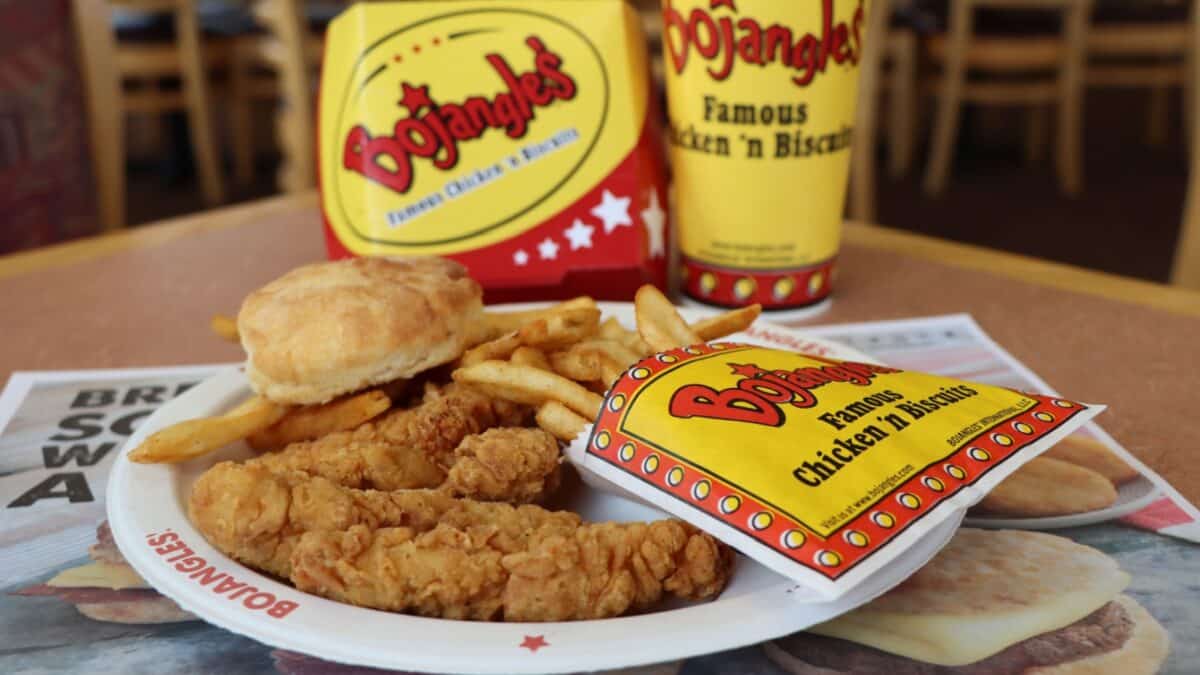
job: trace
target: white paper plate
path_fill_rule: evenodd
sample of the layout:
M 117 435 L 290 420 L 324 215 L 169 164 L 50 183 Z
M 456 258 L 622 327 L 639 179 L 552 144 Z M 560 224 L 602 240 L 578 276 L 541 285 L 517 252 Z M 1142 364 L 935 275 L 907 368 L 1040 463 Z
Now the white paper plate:
M 537 624 L 468 622 L 430 619 L 365 609 L 309 595 L 234 562 L 209 545 L 188 520 L 185 507 L 192 482 L 216 461 L 249 456 L 249 448 L 238 444 L 212 456 L 177 465 L 138 465 L 121 459 L 112 471 L 108 489 L 108 516 L 118 546 L 133 567 L 160 592 L 208 622 L 270 645 L 344 663 L 414 671 L 530 674 L 628 667 L 677 659 L 744 646 L 789 634 L 841 614 L 884 592 L 925 563 L 951 538 L 962 516 L 949 519 L 880 575 L 836 603 L 801 602 L 794 583 L 741 556 L 729 586 L 716 601 L 676 605 L 648 614 L 604 620 Z M 214 376 L 168 404 L 143 423 L 122 451 L 123 455 L 154 431 L 181 420 L 224 412 L 251 393 L 244 375 L 234 368 Z M 662 512 L 615 495 L 580 486 L 565 501 L 589 520 L 643 520 L 663 517 Z M 205 585 L 175 567 L 178 553 L 158 555 L 148 543 L 151 535 L 171 531 L 209 566 L 258 591 L 232 589 L 219 594 L 216 580 Z M 863 360 L 867 357 L 833 343 L 809 338 L 788 329 L 757 324 L 754 337 L 739 334 L 731 339 L 816 352 L 835 357 Z M 245 606 L 249 598 L 268 599 L 298 603 L 296 609 L 281 619 Z M 606 313 L 632 326 L 632 306 L 626 303 L 602 305 Z M 684 315 L 692 320 L 708 313 L 689 309 Z
M 1135 479 L 1118 487 L 1118 496 L 1116 501 L 1111 507 L 1080 513 L 1061 516 L 1033 518 L 1015 518 L 1007 516 L 993 516 L 978 514 L 968 515 L 964 520 L 965 525 L 973 527 L 1001 529 L 1050 530 L 1090 525 L 1127 516 L 1138 511 L 1147 506 L 1160 496 L 1158 488 L 1146 477 L 1140 476 Z

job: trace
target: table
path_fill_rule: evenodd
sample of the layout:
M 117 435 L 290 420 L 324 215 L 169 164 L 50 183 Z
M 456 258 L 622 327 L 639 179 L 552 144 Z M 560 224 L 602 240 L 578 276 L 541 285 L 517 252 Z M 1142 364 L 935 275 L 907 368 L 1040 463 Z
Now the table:
M 840 277 L 832 309 L 811 322 L 841 322 L 969 311 L 992 336 L 1067 396 L 1112 406 L 1098 421 L 1194 503 L 1200 502 L 1200 469 L 1193 460 L 1200 444 L 1200 429 L 1189 424 L 1200 386 L 1200 294 L 852 222 L 846 226 Z M 266 200 L 0 259 L 0 382 L 19 369 L 95 368 L 225 362 L 241 359 L 241 350 L 210 335 L 207 322 L 213 313 L 234 313 L 245 293 L 299 264 L 325 258 L 316 194 Z M 94 668 L 96 655 L 119 660 L 118 670 L 148 670 L 165 661 L 180 672 L 212 670 L 212 655 L 220 653 L 223 672 L 326 672 L 329 665 L 270 648 L 197 622 L 161 627 L 88 622 L 65 602 L 27 600 L 12 606 L 9 626 L 15 643 L 37 646 L 5 656 L 16 667 Z M 1138 566 L 1151 590 L 1163 568 L 1191 575 L 1196 565 L 1188 544 L 1137 531 L 1121 535 L 1128 566 Z M 755 646 L 687 660 L 681 675 L 733 672 L 780 675 Z M 1193 595 L 1154 593 L 1156 615 L 1170 618 L 1177 639 L 1196 623 Z M 1070 536 L 1108 551 L 1113 526 L 1072 531 Z M 1187 672 L 1195 650 L 1179 642 L 1174 672 Z M 1165 551 L 1170 555 L 1146 560 L 1141 551 Z M 670 668 L 639 672 L 675 673 Z
M 1190 424 L 1200 392 L 1200 293 L 1144 282 L 852 222 L 846 226 L 842 266 L 832 309 L 813 322 L 839 322 L 969 312 L 1003 345 L 1067 396 L 1112 406 L 1099 421 L 1127 447 L 1177 486 L 1194 503 L 1200 502 L 1200 464 L 1191 459 L 1200 451 L 1200 427 Z M 311 193 L 265 200 L 0 259 L 0 381 L 17 369 L 94 368 L 220 362 L 241 359 L 240 350 L 211 336 L 206 324 L 213 313 L 235 313 L 244 294 L 296 265 L 325 258 L 316 194 Z

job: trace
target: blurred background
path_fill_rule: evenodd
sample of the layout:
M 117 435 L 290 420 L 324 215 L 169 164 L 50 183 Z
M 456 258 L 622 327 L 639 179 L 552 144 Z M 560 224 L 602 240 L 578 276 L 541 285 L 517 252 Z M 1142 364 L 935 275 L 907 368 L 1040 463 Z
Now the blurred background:
M 1200 166 L 1194 146 L 1195 54 L 1200 37 L 1193 0 L 872 0 L 888 19 L 871 28 L 876 57 L 865 59 L 848 216 L 898 228 L 1146 279 L 1200 287 L 1200 224 L 1185 217 L 1185 200 Z M 0 0 L 0 255 L 315 186 L 314 104 L 326 25 L 348 3 L 323 0 Z M 661 82 L 661 20 L 657 0 L 637 1 Z

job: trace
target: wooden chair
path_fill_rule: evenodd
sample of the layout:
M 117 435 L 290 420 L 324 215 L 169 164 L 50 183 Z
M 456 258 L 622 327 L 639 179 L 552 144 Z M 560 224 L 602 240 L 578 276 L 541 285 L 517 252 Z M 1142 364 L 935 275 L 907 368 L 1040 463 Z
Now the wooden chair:
M 231 135 L 233 139 L 235 175 L 241 183 L 249 182 L 253 169 L 254 137 L 250 120 L 250 107 L 255 100 L 276 99 L 280 101 L 275 124 L 282 160 L 277 177 L 277 184 L 283 192 L 300 192 L 316 186 L 315 71 L 319 66 L 323 50 L 323 42 L 308 30 L 303 0 L 255 0 L 251 5 L 252 12 L 266 33 L 239 39 L 231 72 Z M 265 78 L 253 76 L 256 68 L 268 68 L 272 74 Z
M 863 51 L 859 63 L 859 76 L 854 137 L 850 162 L 850 180 L 847 210 L 850 218 L 862 222 L 873 222 L 875 215 L 875 153 L 878 116 L 878 102 L 883 56 L 885 51 L 883 40 L 886 35 L 891 14 L 891 0 L 875 0 L 869 13 Z
M 128 113 L 158 114 L 174 111 L 186 111 L 197 172 L 205 202 L 211 206 L 224 202 L 224 188 L 220 170 L 207 84 L 206 60 L 201 45 L 194 0 L 72 0 L 90 120 L 93 157 L 103 223 L 107 229 L 121 228 L 126 221 L 125 188 L 124 115 Z M 172 44 L 122 44 L 115 39 L 110 8 L 114 5 L 137 10 L 170 13 L 177 38 Z M 180 91 L 161 90 L 156 82 L 167 77 L 179 77 L 182 86 Z
M 117 229 L 125 225 L 125 178 L 123 136 L 124 132 L 123 113 L 120 106 L 121 86 L 115 63 L 116 48 L 114 35 L 110 27 L 110 13 L 107 0 L 71 0 L 88 117 L 93 172 L 97 187 L 97 200 L 102 226 L 107 230 Z
M 859 89 L 856 107 L 855 136 L 851 159 L 850 183 L 847 210 L 852 219 L 867 222 L 874 221 L 876 213 L 876 180 L 875 149 L 877 145 L 880 110 L 886 109 L 890 174 L 894 177 L 902 175 L 911 163 L 915 135 L 917 43 L 915 32 L 907 29 L 896 29 L 891 26 L 894 0 L 876 0 L 871 6 L 864 52 L 860 61 Z M 886 106 L 880 104 L 881 92 L 886 92 L 889 97 Z
M 882 60 L 886 72 L 879 84 L 889 97 L 887 108 L 888 119 L 887 134 L 889 168 L 892 178 L 899 178 L 907 172 L 912 162 L 917 132 L 918 96 L 917 82 L 918 62 L 918 37 L 914 29 L 889 26 L 884 41 Z
M 963 102 L 997 105 L 1030 106 L 1031 148 L 1036 148 L 1044 106 L 1056 106 L 1058 115 L 1056 162 L 1061 188 L 1068 194 L 1077 194 L 1082 186 L 1081 137 L 1082 96 L 1086 42 L 1091 0 L 953 0 L 950 4 L 950 23 L 948 33 L 928 41 L 931 60 L 942 63 L 942 74 L 937 89 L 939 99 L 931 150 L 924 186 L 927 193 L 938 196 L 946 185 Z M 1062 36 L 1041 37 L 991 37 L 974 35 L 974 15 L 979 8 L 1002 9 L 1034 9 L 1061 12 L 1063 24 Z M 1006 76 L 1003 80 L 968 80 L 969 72 Z
M 277 37 L 269 33 L 240 36 L 235 39 L 230 58 L 228 88 L 230 132 L 235 182 L 244 186 L 253 182 L 255 160 L 262 138 L 254 130 L 255 108 L 263 104 L 271 104 L 276 111 L 276 123 L 281 121 L 279 108 L 287 99 L 284 94 L 281 73 L 287 66 L 287 52 Z M 319 69 L 323 54 L 323 40 L 315 35 L 304 40 L 305 57 L 310 85 L 314 75 Z M 277 182 L 284 191 L 298 191 L 306 187 L 303 177 L 297 177 L 289 157 L 285 156 L 284 164 Z M 288 130 L 286 134 L 287 139 L 297 132 Z
M 1173 284 L 1200 290 L 1200 134 L 1193 128 L 1191 135 L 1191 163 L 1188 192 L 1185 202 L 1183 221 L 1176 247 L 1171 279 Z M 1200 109 L 1200 69 L 1192 68 L 1189 74 L 1190 85 L 1184 92 L 1190 97 L 1185 108 L 1193 114 Z M 1200 12 L 1193 10 L 1189 35 L 1189 49 L 1194 54 L 1200 54 Z M 1194 118 L 1189 118 L 1187 122 L 1195 124 Z
M 1089 88 L 1149 89 L 1148 139 L 1151 144 L 1160 145 L 1166 142 L 1169 113 L 1168 106 L 1169 89 L 1177 88 L 1183 89 L 1185 131 L 1190 132 L 1194 111 L 1188 72 L 1191 66 L 1194 50 L 1189 48 L 1190 28 L 1188 19 L 1181 18 L 1177 20 L 1155 21 L 1092 21 L 1087 40 L 1087 51 L 1091 60 L 1087 67 L 1086 83 Z M 1192 1 L 1191 13 L 1195 15 L 1197 3 Z

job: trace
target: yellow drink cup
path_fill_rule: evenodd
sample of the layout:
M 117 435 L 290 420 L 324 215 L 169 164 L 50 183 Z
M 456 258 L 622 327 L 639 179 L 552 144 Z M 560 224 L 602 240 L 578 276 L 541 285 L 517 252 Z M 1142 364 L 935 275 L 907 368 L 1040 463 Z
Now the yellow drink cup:
M 729 307 L 760 303 L 767 309 L 786 310 L 813 306 L 827 299 L 832 289 L 848 176 L 860 61 L 866 32 L 868 0 L 664 0 L 664 53 L 669 110 L 669 132 L 686 296 L 703 303 Z

